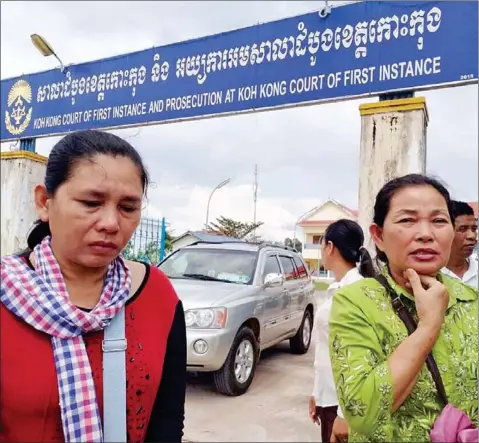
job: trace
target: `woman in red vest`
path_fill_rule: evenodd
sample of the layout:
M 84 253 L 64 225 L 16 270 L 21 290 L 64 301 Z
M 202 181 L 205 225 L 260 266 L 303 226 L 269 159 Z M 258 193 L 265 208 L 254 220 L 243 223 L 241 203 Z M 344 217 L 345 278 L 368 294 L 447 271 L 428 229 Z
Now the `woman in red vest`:
M 40 219 L 28 236 L 29 250 L 22 254 L 2 257 L 1 272 L 0 335 L 0 442 L 105 442 L 104 423 L 103 357 L 104 334 L 113 319 L 125 318 L 126 359 L 126 376 L 121 379 L 126 385 L 126 423 L 120 419 L 118 424 L 128 441 L 181 442 L 183 432 L 186 373 L 186 334 L 183 308 L 168 279 L 156 267 L 124 260 L 120 254 L 139 224 L 143 199 L 149 180 L 140 156 L 130 144 L 115 135 L 98 131 L 80 131 L 66 136 L 55 145 L 49 157 L 44 184 L 35 187 L 34 200 Z

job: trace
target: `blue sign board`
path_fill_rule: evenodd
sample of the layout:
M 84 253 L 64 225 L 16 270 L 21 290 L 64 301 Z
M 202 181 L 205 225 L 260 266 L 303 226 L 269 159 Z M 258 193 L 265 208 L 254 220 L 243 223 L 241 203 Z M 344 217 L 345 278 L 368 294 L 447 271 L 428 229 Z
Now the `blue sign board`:
M 1 140 L 46 136 L 82 129 L 123 127 L 150 124 L 344 99 L 408 89 L 414 90 L 478 82 L 478 1 L 367 1 L 334 8 L 325 19 L 313 13 L 197 39 L 92 62 L 69 66 L 64 74 L 58 69 L 1 81 Z

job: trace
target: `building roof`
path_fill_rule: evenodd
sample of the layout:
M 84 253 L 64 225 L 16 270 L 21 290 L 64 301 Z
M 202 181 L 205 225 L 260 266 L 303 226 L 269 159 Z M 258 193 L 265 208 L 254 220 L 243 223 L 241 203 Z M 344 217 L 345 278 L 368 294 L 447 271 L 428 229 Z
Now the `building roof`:
M 356 216 L 358 215 L 358 210 L 352 209 L 344 205 L 338 201 L 334 199 L 329 199 L 327 200 L 333 203 L 345 211 L 350 213 L 351 215 Z
M 356 218 L 358 215 L 358 210 L 355 210 L 348 207 L 336 200 L 329 197 L 325 202 L 309 211 L 306 215 L 298 224 L 300 226 L 305 226 L 323 224 L 329 224 L 337 220 L 320 220 L 322 219 L 308 220 L 315 214 L 328 203 L 331 203 L 335 205 L 343 211 L 347 213 Z
M 174 243 L 179 240 L 189 235 L 196 238 L 199 241 L 209 242 L 213 243 L 217 243 L 225 241 L 234 242 L 243 242 L 243 240 L 235 238 L 217 234 L 209 232 L 199 231 L 188 231 L 173 240 L 172 243 Z

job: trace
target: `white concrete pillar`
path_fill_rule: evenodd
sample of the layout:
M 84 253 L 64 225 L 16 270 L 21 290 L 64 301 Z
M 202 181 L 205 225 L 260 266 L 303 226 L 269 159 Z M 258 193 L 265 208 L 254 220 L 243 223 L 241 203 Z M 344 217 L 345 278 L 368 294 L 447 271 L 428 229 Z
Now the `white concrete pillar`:
M 33 197 L 33 191 L 35 186 L 44 182 L 47 158 L 38 154 L 23 150 L 19 151 L 1 152 L 1 254 L 6 255 L 18 252 L 27 246 L 26 239 L 30 228 L 37 217 Z
M 370 251 L 374 251 L 374 245 L 369 236 L 369 227 L 372 221 L 375 198 L 381 187 L 392 178 L 410 173 L 426 173 L 426 137 L 428 121 L 428 115 L 425 98 L 421 97 L 411 97 L 402 99 L 382 101 L 360 105 L 361 123 L 361 131 L 359 177 L 359 208 L 358 221 L 365 233 L 365 245 Z

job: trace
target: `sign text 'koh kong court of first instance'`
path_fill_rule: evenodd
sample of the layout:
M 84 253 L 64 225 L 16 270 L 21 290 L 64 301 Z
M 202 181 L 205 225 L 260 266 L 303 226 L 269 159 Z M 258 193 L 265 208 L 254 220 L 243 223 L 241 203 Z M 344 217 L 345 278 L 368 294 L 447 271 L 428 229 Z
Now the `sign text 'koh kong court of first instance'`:
M 321 18 L 317 12 L 202 38 L 68 67 L 65 73 L 57 69 L 1 81 L 1 140 L 47 136 L 83 129 L 124 127 L 159 123 L 353 98 L 409 89 L 416 90 L 478 82 L 478 1 L 373 2 L 367 1 L 334 8 L 326 18 Z

